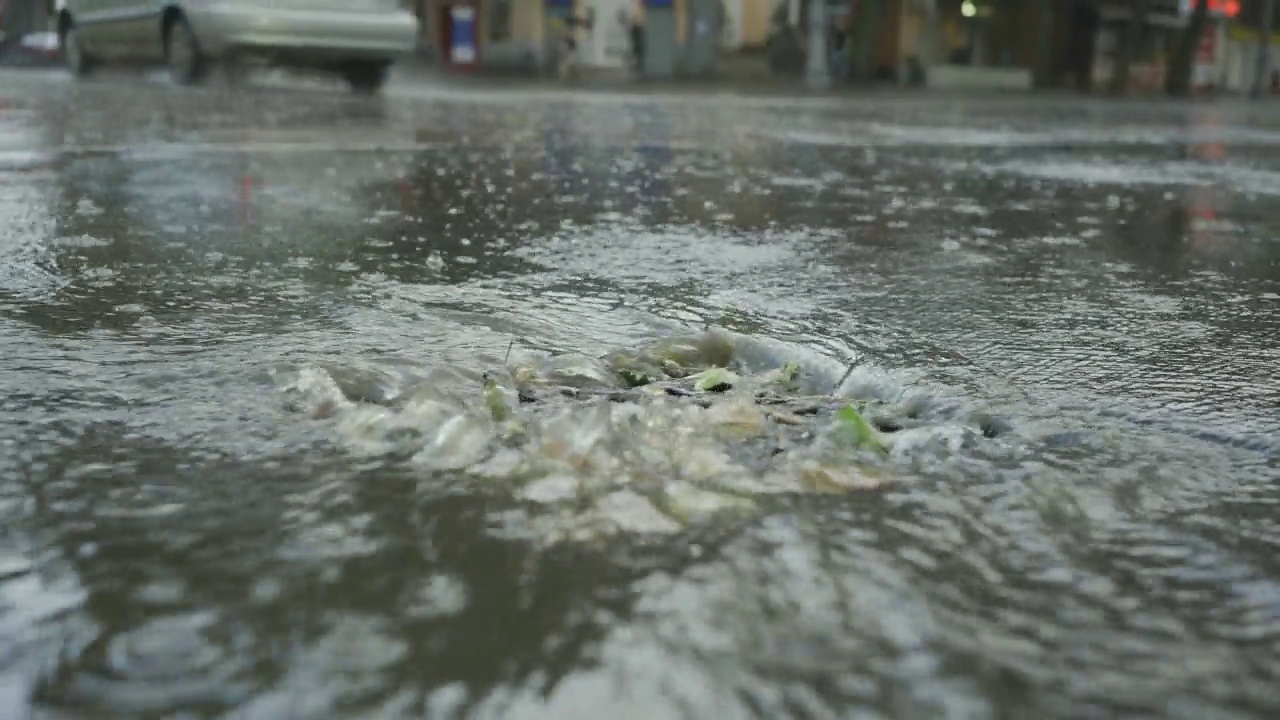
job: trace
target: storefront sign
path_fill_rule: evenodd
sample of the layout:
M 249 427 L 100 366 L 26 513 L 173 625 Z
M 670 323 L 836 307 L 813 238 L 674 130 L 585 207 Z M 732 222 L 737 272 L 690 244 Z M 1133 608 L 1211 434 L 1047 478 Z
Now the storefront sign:
M 1259 33 L 1257 29 L 1236 23 L 1231 23 L 1227 29 L 1228 37 L 1231 41 L 1240 42 L 1256 43 L 1259 39 Z M 1272 45 L 1280 46 L 1280 32 L 1272 32 L 1270 40 Z
M 1208 0 L 1208 11 L 1211 16 L 1234 18 L 1239 15 L 1241 8 L 1241 0 Z M 1180 14 L 1185 17 L 1191 14 L 1198 0 L 1180 0 Z
M 463 5 L 454 5 L 449 12 L 452 22 L 452 44 L 450 57 L 453 63 L 462 64 L 469 64 L 476 61 L 476 34 L 475 11 L 471 6 Z

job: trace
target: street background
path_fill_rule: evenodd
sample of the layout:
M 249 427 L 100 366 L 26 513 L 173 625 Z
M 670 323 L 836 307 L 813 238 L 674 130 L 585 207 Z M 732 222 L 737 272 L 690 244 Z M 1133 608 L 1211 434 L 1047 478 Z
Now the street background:
M 1280 712 L 1280 487 L 1280 103 L 1225 97 L 1185 100 L 1085 97 L 1073 92 L 767 92 L 673 84 L 588 90 L 551 82 L 442 78 L 402 67 L 378 97 L 353 97 L 338 82 L 266 73 L 243 86 L 174 87 L 159 73 L 105 72 L 79 83 L 58 70 L 0 70 L 0 706 L 18 718 L 997 718 L 1054 717 L 1269 718 Z M 885 450 L 839 446 L 843 424 L 824 407 L 767 416 L 733 392 L 684 398 L 629 395 L 604 357 L 705 330 L 726 334 L 742 367 L 799 368 L 808 392 L 864 408 Z M 533 366 L 588 393 L 492 407 L 491 378 L 513 384 Z

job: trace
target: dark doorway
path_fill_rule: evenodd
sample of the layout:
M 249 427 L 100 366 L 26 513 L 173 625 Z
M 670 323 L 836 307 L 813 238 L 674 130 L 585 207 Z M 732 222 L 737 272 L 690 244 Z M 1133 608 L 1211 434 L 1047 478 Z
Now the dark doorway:
M 447 65 L 451 64 L 453 37 L 452 5 L 448 4 L 441 4 L 439 11 L 438 26 L 440 29 L 439 47 L 441 52 L 441 60 L 443 64 Z
M 1070 6 L 1069 28 L 1064 69 L 1069 76 L 1073 77 L 1076 87 L 1086 93 L 1092 89 L 1092 81 L 1096 39 L 1100 23 L 1099 11 L 1094 3 L 1083 0 L 1075 0 Z

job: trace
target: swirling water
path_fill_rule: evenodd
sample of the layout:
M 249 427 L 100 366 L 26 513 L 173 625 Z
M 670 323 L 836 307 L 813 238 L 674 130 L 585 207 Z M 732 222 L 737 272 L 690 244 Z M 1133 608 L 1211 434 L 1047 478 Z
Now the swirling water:
M 77 88 L 12 86 L 0 109 L 0 706 L 52 718 L 621 717 L 1272 717 L 1280 671 L 1280 489 L 1276 488 L 1280 397 L 1279 117 L 1242 106 L 1148 107 L 1079 101 L 894 99 L 840 103 L 520 93 L 453 94 L 360 101 L 308 92 L 184 93 L 124 80 Z M 610 496 L 611 533 L 566 533 L 584 514 L 554 482 L 524 492 L 382 450 L 393 430 L 429 421 L 368 406 L 358 417 L 290 412 L 289 388 L 365 384 L 361 395 L 384 400 L 414 383 L 479 402 L 479 374 L 515 356 L 570 352 L 593 356 L 709 326 L 751 337 L 761 353 L 801 364 L 863 395 L 926 398 L 942 420 L 898 438 L 891 482 L 876 492 L 769 494 L 753 510 L 676 524 Z M 571 444 L 601 430 L 590 406 L 559 427 Z M 991 416 L 1001 431 L 978 442 L 957 417 Z M 466 434 L 444 444 L 465 454 Z

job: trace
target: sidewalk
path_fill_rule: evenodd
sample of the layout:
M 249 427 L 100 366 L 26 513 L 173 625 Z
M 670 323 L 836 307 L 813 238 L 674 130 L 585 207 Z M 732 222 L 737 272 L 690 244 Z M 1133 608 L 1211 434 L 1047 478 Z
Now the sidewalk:
M 771 70 L 763 52 L 745 55 L 727 55 L 720 58 L 715 76 L 706 77 L 679 77 L 655 80 L 640 78 L 627 69 L 581 68 L 579 77 L 569 80 L 530 73 L 495 73 L 488 71 L 460 72 L 448 70 L 424 58 L 414 57 L 400 62 L 393 70 L 391 83 L 403 92 L 429 88 L 451 92 L 497 91 L 529 93 L 582 93 L 665 95 L 674 97 L 707 96 L 757 98 L 792 98 L 809 102 L 817 100 L 835 101 L 874 97 L 992 98 L 1003 97 L 1013 98 L 1040 95 L 1085 97 L 1072 88 L 1030 89 L 958 87 L 929 88 L 885 82 L 870 84 L 843 82 L 833 78 L 829 87 L 822 90 L 810 90 L 803 75 L 778 75 Z
M 410 96 L 437 93 L 460 94 L 492 92 L 545 96 L 558 95 L 642 96 L 649 98 L 739 98 L 752 101 L 793 102 L 805 105 L 913 99 L 935 102 L 1021 102 L 1033 98 L 1074 103 L 1124 103 L 1133 106 L 1170 107 L 1219 103 L 1244 103 L 1258 107 L 1278 104 L 1264 101 L 1260 104 L 1236 92 L 1219 92 L 1174 99 L 1161 94 L 1116 98 L 1103 92 L 1083 93 L 1071 87 L 1019 89 L 995 88 L 924 88 L 885 83 L 874 84 L 834 83 L 823 91 L 808 88 L 803 77 L 773 75 L 761 61 L 758 67 L 725 68 L 714 77 L 645 80 L 622 70 L 587 69 L 579 78 L 568 80 L 530 74 L 457 73 L 413 59 L 395 66 L 388 87 L 388 94 Z
M 879 102 L 904 100 L 938 102 L 962 101 L 967 102 L 1015 101 L 1038 96 L 1084 101 L 1092 98 L 1070 89 L 1035 90 L 1031 91 L 930 89 L 889 84 L 834 84 L 823 91 L 808 88 L 803 77 L 781 77 L 776 75 L 645 80 L 620 72 L 593 72 L 573 80 L 562 80 L 545 76 L 450 73 L 435 67 L 406 64 L 394 69 L 387 88 L 387 95 L 411 98 L 445 94 L 451 96 L 497 93 L 538 97 L 560 97 L 580 99 L 594 96 L 607 103 L 612 98 L 689 100 L 698 99 L 736 99 L 754 103 L 800 107 L 844 105 L 859 102 Z
M 749 95 L 819 97 L 857 93 L 863 94 L 877 90 L 863 86 L 836 86 L 824 91 L 812 91 L 806 88 L 802 77 L 779 76 L 768 70 L 766 59 L 762 56 L 730 57 L 722 59 L 715 76 L 650 80 L 635 76 L 630 70 L 619 68 L 582 68 L 578 77 L 571 80 L 562 80 L 554 77 L 530 74 L 447 71 L 437 64 L 418 58 L 408 59 L 396 65 L 391 75 L 391 83 L 401 87 L 425 86 L 452 91 L 475 90 L 516 90 L 528 92 L 572 92 L 577 91 L 674 95 Z

